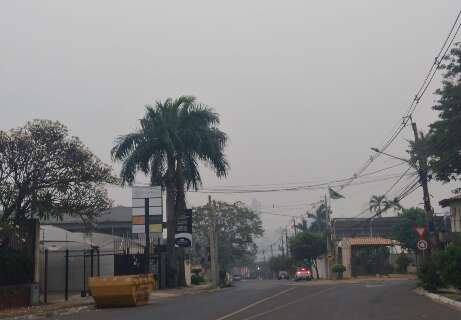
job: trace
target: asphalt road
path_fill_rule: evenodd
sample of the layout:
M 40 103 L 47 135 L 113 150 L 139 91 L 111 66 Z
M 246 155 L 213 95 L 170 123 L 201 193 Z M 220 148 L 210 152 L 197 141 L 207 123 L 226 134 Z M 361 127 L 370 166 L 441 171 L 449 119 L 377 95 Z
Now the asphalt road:
M 244 281 L 237 283 L 235 287 L 221 290 L 216 292 L 182 296 L 168 299 L 163 299 L 150 305 L 136 308 L 110 309 L 86 311 L 58 318 L 68 320 L 79 319 L 98 320 L 111 320 L 124 319 L 131 320 L 154 319 L 177 320 L 247 320 L 334 319 L 348 320 L 375 319 L 383 320 L 396 319 L 412 320 L 417 319 L 430 319 L 461 320 L 461 312 L 453 310 L 446 306 L 435 303 L 428 299 L 413 292 L 415 285 L 413 281 L 391 280 L 385 281 L 369 281 L 357 283 L 345 283 L 322 285 L 311 283 L 294 283 L 286 281 Z

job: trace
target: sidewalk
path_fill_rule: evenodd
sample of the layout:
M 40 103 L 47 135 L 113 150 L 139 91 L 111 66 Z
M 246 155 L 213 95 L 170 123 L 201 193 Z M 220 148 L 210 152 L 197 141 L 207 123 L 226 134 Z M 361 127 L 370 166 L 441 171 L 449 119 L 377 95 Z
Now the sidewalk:
M 341 284 L 345 284 L 358 283 L 372 281 L 382 281 L 405 280 L 416 280 L 416 276 L 411 274 L 390 274 L 392 275 L 380 276 L 361 276 L 353 278 L 347 278 L 340 280 L 326 280 L 324 279 L 308 281 L 309 282 L 295 282 L 289 284 L 295 286 L 307 286 L 324 285 Z
M 65 301 L 57 295 L 50 296 L 49 297 L 49 303 L 30 307 L 0 310 L 0 319 L 32 319 L 42 317 L 48 317 L 94 309 L 94 302 L 92 297 L 81 298 L 80 295 L 71 295 L 68 301 Z M 208 283 L 204 285 L 199 285 L 183 288 L 156 290 L 151 293 L 149 303 L 154 303 L 160 300 L 182 296 L 210 292 L 219 289 L 212 289 Z

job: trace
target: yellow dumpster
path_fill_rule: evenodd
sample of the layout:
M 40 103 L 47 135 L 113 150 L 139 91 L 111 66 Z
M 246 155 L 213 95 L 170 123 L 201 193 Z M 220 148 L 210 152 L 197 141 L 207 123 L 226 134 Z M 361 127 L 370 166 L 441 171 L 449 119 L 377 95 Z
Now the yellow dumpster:
M 148 303 L 150 293 L 154 287 L 153 274 L 144 274 L 142 275 L 119 276 L 99 277 L 93 277 L 89 279 L 89 287 L 92 295 L 98 308 L 111 307 L 119 307 L 134 306 Z

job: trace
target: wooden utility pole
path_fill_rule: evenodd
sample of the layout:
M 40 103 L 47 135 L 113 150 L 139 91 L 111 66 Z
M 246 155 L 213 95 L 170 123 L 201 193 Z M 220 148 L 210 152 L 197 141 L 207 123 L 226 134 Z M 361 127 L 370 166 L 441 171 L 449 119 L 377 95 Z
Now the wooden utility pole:
M 430 236 L 430 240 L 432 248 L 436 248 L 439 247 L 439 242 L 438 235 L 434 221 L 434 216 L 429 193 L 428 188 L 428 170 L 427 159 L 424 155 L 419 152 L 415 152 L 418 158 L 418 172 L 420 180 L 421 185 L 423 190 L 423 197 L 424 207 L 426 215 L 426 220 L 428 224 L 429 229 L 432 230 Z M 417 148 L 420 144 L 420 140 L 418 132 L 416 123 L 412 121 L 412 127 L 415 141 L 415 145 Z
M 211 199 L 211 196 L 209 196 L 208 201 L 208 211 L 209 229 L 210 251 L 210 255 L 211 275 L 212 285 L 215 289 L 219 284 L 219 276 L 218 257 L 218 253 L 216 225 L 216 215 L 215 208 L 214 204 Z
M 282 256 L 285 257 L 285 251 L 284 238 L 282 233 L 281 240 L 281 245 L 280 247 L 282 251 Z
M 329 258 L 331 254 L 331 240 L 330 219 L 330 211 L 328 203 L 327 195 L 325 193 L 325 206 L 326 232 L 326 239 L 327 253 L 325 258 L 326 278 L 330 280 L 330 271 L 331 267 L 330 266 L 330 262 Z
M 288 236 L 288 228 L 286 228 L 285 231 L 285 238 L 286 250 L 286 254 L 288 258 L 289 255 L 289 251 Z
M 296 237 L 297 233 L 297 228 L 295 219 L 293 216 L 293 226 L 294 234 Z

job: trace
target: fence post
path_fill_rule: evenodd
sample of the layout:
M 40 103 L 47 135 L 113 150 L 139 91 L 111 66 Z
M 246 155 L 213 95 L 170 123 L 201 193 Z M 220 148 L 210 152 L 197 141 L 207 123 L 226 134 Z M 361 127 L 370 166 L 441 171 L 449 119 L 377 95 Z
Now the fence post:
M 90 276 L 93 277 L 94 275 L 94 249 L 92 248 L 90 252 L 91 256 L 90 257 L 90 268 L 91 266 Z
M 83 285 L 82 283 L 83 289 L 81 291 L 81 297 L 85 297 L 86 295 L 86 261 L 86 252 L 87 251 L 83 250 Z
M 97 274 L 99 278 L 100 276 L 100 250 L 98 246 L 97 251 Z
M 69 251 L 70 250 L 66 249 L 65 256 L 65 298 L 66 302 L 68 300 L 68 296 L 69 274 Z
M 44 303 L 46 304 L 48 301 L 47 297 L 48 295 L 48 250 L 49 249 L 45 248 L 44 257 Z

